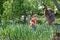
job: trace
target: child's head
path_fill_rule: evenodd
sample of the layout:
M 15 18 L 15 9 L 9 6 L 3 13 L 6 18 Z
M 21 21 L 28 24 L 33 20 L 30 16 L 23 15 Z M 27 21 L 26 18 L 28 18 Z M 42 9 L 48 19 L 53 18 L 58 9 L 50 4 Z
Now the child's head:
M 37 14 L 34 14 L 33 17 L 37 17 Z

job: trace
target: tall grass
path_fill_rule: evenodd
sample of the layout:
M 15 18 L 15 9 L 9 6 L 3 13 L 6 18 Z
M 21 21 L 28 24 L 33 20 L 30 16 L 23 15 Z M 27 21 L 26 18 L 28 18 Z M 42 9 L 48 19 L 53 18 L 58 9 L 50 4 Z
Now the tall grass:
M 25 25 L 7 25 L 7 26 L 4 30 L 1 26 L 0 31 L 0 40 L 52 40 L 54 32 L 55 32 L 56 28 L 54 26 L 50 26 L 46 24 L 41 24 L 43 25 L 38 25 L 36 31 L 35 31 L 28 25 L 23 26 Z

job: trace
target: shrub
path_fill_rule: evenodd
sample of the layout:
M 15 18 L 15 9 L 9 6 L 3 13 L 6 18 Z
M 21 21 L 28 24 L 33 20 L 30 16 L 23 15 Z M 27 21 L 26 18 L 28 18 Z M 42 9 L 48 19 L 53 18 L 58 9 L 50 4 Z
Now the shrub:
M 38 25 L 39 24 L 42 24 L 44 22 L 41 20 L 37 20 Z

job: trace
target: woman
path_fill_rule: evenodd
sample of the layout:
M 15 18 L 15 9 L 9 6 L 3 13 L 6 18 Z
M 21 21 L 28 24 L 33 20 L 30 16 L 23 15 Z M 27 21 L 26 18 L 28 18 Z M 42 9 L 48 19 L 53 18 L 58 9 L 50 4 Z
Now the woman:
M 44 9 L 45 13 L 44 13 L 46 21 L 48 21 L 48 24 L 51 25 L 52 25 L 55 20 L 54 11 L 51 9 L 47 9 L 47 7 L 48 6 L 44 5 Z

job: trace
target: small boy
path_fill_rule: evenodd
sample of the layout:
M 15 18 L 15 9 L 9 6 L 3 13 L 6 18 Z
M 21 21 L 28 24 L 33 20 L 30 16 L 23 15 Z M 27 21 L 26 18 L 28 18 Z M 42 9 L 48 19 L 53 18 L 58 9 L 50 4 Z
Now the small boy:
M 30 19 L 30 24 L 33 29 L 36 30 L 36 24 L 37 18 L 37 14 L 34 14 L 31 20 Z

